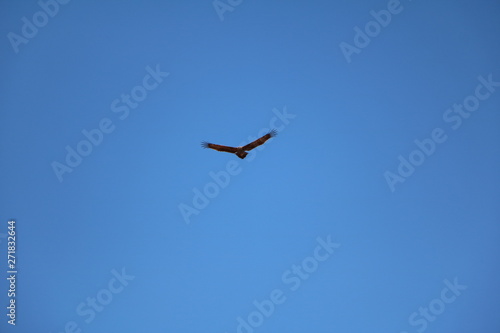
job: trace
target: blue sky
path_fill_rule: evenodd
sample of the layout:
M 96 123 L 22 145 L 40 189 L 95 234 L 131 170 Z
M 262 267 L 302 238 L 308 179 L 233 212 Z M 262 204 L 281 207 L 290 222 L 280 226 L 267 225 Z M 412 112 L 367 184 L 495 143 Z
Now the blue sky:
M 16 220 L 16 296 L 8 297 L 8 279 L 0 279 L 1 332 L 337 332 L 497 332 L 500 328 L 499 272 L 500 236 L 500 84 L 499 5 L 497 1 L 327 1 L 303 2 L 229 1 L 45 1 L 0 2 L 1 58 L 0 103 L 1 164 L 0 239 L 2 276 L 7 277 L 7 221 Z M 250 141 L 275 127 L 279 134 L 242 160 L 233 155 L 200 148 L 200 141 L 236 146 Z M 16 302 L 16 327 L 8 323 L 7 308 L 11 298 Z

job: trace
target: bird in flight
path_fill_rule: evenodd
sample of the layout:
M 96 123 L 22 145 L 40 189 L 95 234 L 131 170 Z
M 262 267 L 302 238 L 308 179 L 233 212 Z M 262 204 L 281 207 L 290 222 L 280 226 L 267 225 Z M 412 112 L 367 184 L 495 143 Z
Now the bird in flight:
M 247 151 L 249 151 L 265 143 L 269 139 L 277 135 L 277 131 L 274 129 L 268 133 L 260 138 L 244 146 L 234 147 L 220 145 L 204 142 L 201 144 L 203 148 L 210 148 L 219 151 L 232 153 L 236 154 L 239 158 L 244 159 L 248 155 Z

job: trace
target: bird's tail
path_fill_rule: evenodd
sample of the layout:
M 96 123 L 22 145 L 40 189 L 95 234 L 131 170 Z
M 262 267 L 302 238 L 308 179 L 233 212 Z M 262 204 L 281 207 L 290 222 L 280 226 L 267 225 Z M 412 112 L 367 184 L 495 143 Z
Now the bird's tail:
M 248 154 L 247 152 L 243 151 L 241 152 L 237 152 L 236 154 L 239 158 L 244 159 Z

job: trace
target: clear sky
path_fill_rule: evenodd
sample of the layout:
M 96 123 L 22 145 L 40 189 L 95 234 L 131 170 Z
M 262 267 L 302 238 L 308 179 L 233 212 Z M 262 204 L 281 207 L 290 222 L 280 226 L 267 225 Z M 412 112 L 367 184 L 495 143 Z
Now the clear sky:
M 498 1 L 294 1 L 226 0 L 214 1 L 40 1 L 0 1 L 1 62 L 0 97 L 0 276 L 0 332 L 208 332 L 212 333 L 317 332 L 407 332 L 500 332 L 500 69 L 500 5 Z M 200 141 L 237 146 L 248 142 L 274 128 L 279 134 L 241 160 L 234 155 L 200 148 Z M 7 236 L 9 218 L 16 221 L 16 253 L 15 296 L 8 297 Z M 10 300 L 15 300 L 15 328 L 7 322 Z

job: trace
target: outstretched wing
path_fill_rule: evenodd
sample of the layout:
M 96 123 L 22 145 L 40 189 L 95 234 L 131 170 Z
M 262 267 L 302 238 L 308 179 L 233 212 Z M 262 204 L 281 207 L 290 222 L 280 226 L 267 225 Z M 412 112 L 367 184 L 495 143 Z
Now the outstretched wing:
M 242 147 L 243 150 L 248 151 L 249 151 L 263 144 L 269 139 L 277 135 L 277 131 L 276 130 L 272 130 L 267 134 L 256 140 Z
M 219 151 L 232 153 L 236 153 L 238 150 L 237 148 L 233 147 L 226 146 L 220 145 L 205 142 L 201 142 L 203 143 L 201 144 L 203 148 L 210 148 Z

